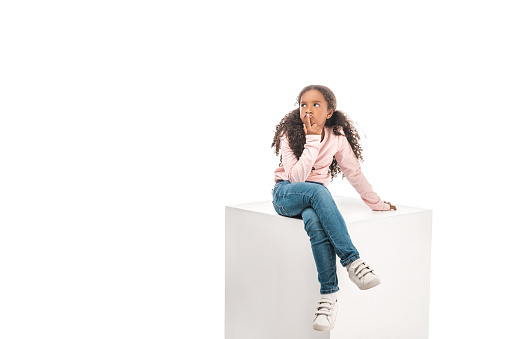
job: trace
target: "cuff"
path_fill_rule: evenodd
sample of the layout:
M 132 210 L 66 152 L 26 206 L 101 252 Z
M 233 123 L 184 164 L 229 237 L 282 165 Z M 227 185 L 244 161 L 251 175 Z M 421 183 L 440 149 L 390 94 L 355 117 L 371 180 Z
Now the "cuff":
M 309 134 L 310 135 L 306 135 L 306 139 L 307 143 L 309 141 L 321 141 L 321 135 Z
M 385 211 L 390 210 L 390 205 L 385 203 L 379 198 L 378 202 L 376 203 L 371 203 L 367 201 L 362 197 L 361 199 L 373 210 L 376 211 Z

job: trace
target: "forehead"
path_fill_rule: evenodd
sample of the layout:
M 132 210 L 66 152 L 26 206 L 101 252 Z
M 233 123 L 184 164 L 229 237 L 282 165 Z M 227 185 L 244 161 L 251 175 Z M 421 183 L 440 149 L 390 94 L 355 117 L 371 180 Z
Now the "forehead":
M 314 89 L 306 91 L 302 96 L 301 99 L 302 102 L 309 102 L 318 101 L 325 102 L 325 99 L 323 95 L 320 91 Z

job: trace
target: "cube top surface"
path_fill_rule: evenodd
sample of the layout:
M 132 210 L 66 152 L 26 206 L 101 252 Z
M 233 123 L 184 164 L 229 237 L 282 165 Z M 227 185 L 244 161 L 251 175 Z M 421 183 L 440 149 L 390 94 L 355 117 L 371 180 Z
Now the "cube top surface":
M 397 211 L 392 210 L 388 211 L 374 211 L 367 206 L 361 199 L 348 197 L 338 196 L 332 195 L 335 201 L 339 210 L 346 221 L 351 222 L 371 221 L 377 219 L 397 216 L 406 214 L 426 212 L 431 212 L 431 210 L 395 204 L 397 208 Z M 226 206 L 226 209 L 231 208 L 243 210 L 247 212 L 259 213 L 276 216 L 280 216 L 275 211 L 271 201 L 262 201 L 260 202 L 256 202 L 248 203 Z

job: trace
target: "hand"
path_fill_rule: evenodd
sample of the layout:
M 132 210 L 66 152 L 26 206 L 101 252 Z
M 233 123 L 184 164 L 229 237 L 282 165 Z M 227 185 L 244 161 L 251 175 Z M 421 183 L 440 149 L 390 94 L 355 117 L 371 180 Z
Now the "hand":
M 321 135 L 322 133 L 322 128 L 317 125 L 318 124 L 312 124 L 311 126 L 310 119 L 310 118 L 308 114 L 306 114 L 303 120 L 304 124 L 303 125 L 304 131 L 306 135 Z
M 382 202 L 386 203 L 390 205 L 390 210 L 391 210 L 394 209 L 392 210 L 397 210 L 396 206 L 390 204 L 392 203 L 384 201 Z

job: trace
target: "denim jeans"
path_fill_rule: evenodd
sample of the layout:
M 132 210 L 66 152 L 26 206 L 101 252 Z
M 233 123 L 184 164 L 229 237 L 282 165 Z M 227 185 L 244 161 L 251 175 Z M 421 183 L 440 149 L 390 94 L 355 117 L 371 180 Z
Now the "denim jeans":
M 305 182 L 291 183 L 287 180 L 277 182 L 272 190 L 273 206 L 279 215 L 303 219 L 306 232 L 309 236 L 315 262 L 318 273 L 318 280 L 321 285 L 320 294 L 329 294 L 339 290 L 336 266 L 336 254 L 340 259 L 340 263 L 344 267 L 361 257 L 351 240 L 344 220 L 328 189 L 320 183 L 309 181 Z

